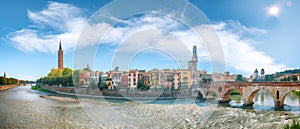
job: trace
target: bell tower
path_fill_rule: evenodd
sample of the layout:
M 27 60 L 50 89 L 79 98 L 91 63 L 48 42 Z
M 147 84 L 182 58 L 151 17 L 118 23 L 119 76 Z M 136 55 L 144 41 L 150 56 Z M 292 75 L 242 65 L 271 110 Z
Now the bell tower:
M 188 61 L 188 70 L 190 71 L 191 75 L 191 85 L 198 85 L 199 81 L 198 83 L 198 79 L 199 75 L 197 65 L 198 67 L 197 63 L 198 64 L 197 47 L 198 46 L 193 46 L 192 56 L 192 60 Z
M 61 40 L 59 44 L 58 57 L 58 69 L 62 69 L 60 70 L 64 69 L 63 62 L 63 52 L 61 44 Z

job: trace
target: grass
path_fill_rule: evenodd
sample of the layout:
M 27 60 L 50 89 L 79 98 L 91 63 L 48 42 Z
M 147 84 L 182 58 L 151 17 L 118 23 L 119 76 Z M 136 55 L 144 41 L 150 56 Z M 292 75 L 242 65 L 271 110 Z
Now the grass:
M 291 125 L 287 124 L 284 126 L 284 129 L 300 129 L 300 123 L 299 122 L 294 120 L 292 124 Z
M 241 101 L 241 95 L 231 95 L 230 98 L 232 100 L 237 101 Z
M 46 92 L 55 93 L 55 92 L 45 89 L 41 88 L 38 86 L 32 86 L 31 89 L 34 90 L 41 91 L 42 92 Z
M 293 90 L 292 93 L 293 94 L 299 97 L 300 97 L 300 91 L 298 90 Z

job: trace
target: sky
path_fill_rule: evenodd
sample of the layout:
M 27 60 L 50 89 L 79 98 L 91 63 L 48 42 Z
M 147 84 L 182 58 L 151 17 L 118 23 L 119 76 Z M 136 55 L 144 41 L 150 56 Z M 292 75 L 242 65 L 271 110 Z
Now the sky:
M 215 72 L 213 62 L 224 61 L 225 71 L 242 74 L 247 77 L 254 72 L 255 68 L 264 68 L 267 74 L 290 69 L 299 68 L 300 60 L 296 57 L 300 54 L 299 47 L 298 34 L 300 19 L 299 15 L 300 9 L 300 0 L 294 0 L 217 0 L 191 0 L 183 2 L 186 8 L 173 1 L 169 3 L 158 1 L 143 3 L 134 1 L 125 3 L 118 0 L 113 1 L 107 0 L 91 0 L 87 1 L 77 0 L 60 0 L 56 1 L 34 0 L 21 1 L 11 0 L 9 1 L 1 1 L 0 8 L 0 53 L 3 59 L 0 65 L 0 74 L 6 72 L 7 76 L 28 80 L 34 80 L 46 75 L 53 68 L 57 68 L 57 55 L 58 45 L 61 40 L 64 53 L 64 66 L 71 68 L 82 68 L 88 63 L 93 70 L 107 71 L 118 65 L 123 70 L 134 68 L 142 69 L 187 68 L 187 61 L 191 59 L 192 46 L 197 44 L 198 60 L 198 69 L 205 69 L 210 73 Z M 148 12 L 141 12 L 128 16 L 124 15 L 131 11 L 141 10 L 154 8 Z M 213 41 L 221 46 L 222 50 L 212 47 L 207 41 Z M 214 53 L 225 55 L 221 58 L 214 58 Z M 210 40 L 216 34 L 218 40 Z M 194 32 L 201 32 L 200 37 Z

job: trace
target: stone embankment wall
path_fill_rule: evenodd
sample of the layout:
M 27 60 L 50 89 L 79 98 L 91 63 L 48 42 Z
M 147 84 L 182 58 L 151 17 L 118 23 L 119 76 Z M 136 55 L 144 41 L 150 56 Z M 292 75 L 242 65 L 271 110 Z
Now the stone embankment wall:
M 75 91 L 74 87 L 67 87 L 53 86 L 41 86 L 41 88 L 56 92 L 72 93 L 75 93 Z

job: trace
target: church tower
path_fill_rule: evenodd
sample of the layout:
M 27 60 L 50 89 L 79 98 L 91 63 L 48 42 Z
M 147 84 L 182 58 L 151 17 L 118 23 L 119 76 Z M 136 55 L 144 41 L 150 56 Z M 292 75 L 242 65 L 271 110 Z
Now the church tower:
M 4 72 L 3 81 L 3 85 L 7 85 L 6 82 L 6 72 Z
M 58 57 L 58 69 L 62 69 L 60 70 L 64 69 L 63 62 L 63 53 L 61 44 L 61 40 L 59 44 Z
M 198 74 L 199 75 L 197 66 L 198 62 L 197 50 L 197 46 L 193 46 L 192 61 L 191 59 L 188 63 L 188 70 L 190 71 L 191 75 L 191 85 L 198 85 L 198 76 L 199 78 Z

